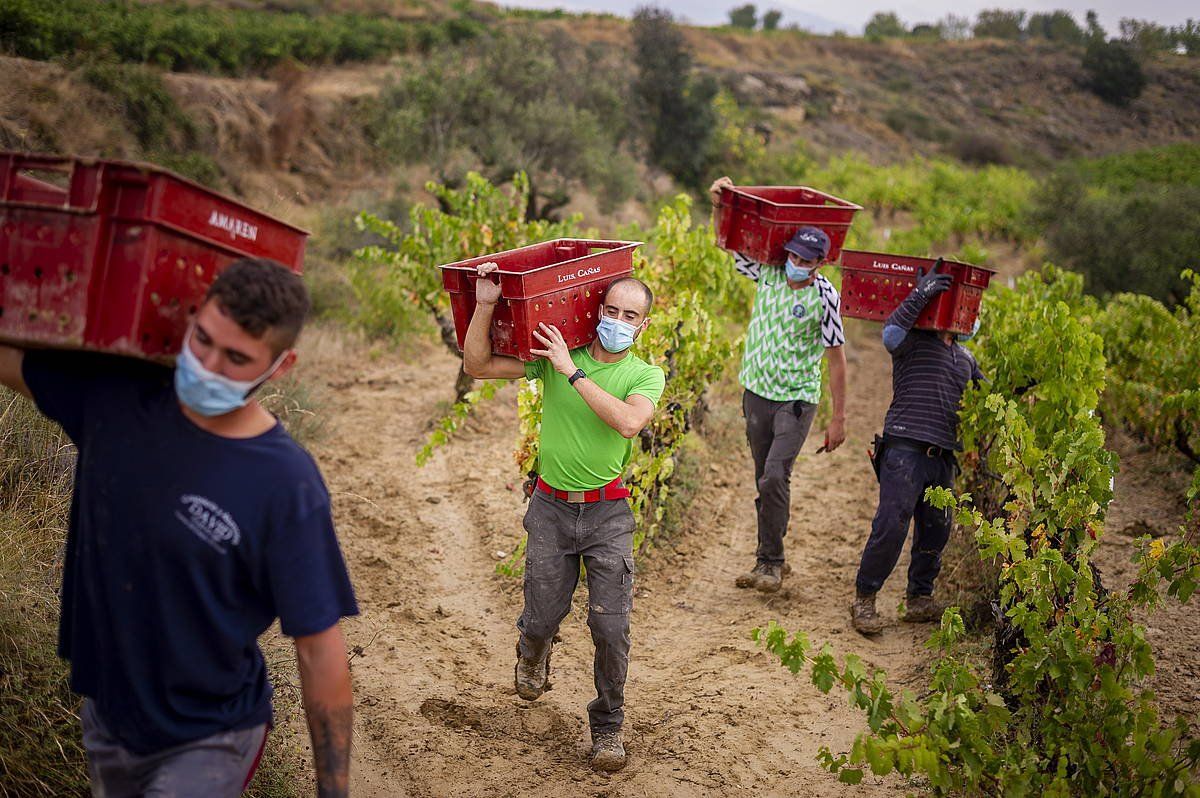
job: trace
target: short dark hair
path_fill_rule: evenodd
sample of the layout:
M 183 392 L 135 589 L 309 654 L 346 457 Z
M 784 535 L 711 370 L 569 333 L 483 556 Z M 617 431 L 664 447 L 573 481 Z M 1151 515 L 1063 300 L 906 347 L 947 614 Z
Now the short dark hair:
M 295 344 L 311 306 L 307 289 L 301 277 L 280 263 L 264 258 L 246 258 L 234 262 L 220 273 L 207 292 L 206 300 L 217 300 L 222 311 L 250 335 L 260 339 L 269 334 L 273 352 L 277 355 Z
M 650 288 L 641 280 L 633 277 L 625 277 L 614 281 L 608 288 L 609 296 L 615 288 L 625 284 L 636 285 L 643 292 L 645 299 L 645 308 L 642 315 L 648 315 L 652 308 L 654 303 L 654 295 Z

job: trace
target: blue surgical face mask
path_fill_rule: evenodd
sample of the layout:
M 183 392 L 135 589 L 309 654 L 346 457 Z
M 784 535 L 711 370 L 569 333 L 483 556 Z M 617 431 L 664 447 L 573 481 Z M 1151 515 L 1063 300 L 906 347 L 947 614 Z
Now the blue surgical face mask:
M 603 317 L 597 327 L 597 333 L 602 346 L 606 350 L 611 353 L 616 354 L 623 352 L 632 346 L 638 327 L 623 321 L 608 317 Z
M 977 318 L 970 333 L 955 333 L 955 340 L 961 343 L 964 343 L 971 340 L 976 334 L 980 328 L 981 319 Z
M 805 282 L 812 276 L 812 269 L 808 267 L 796 266 L 790 256 L 785 264 L 785 271 L 788 279 L 794 282 Z
M 248 381 L 233 380 L 206 370 L 190 348 L 191 333 L 189 330 L 177 359 L 174 379 L 175 389 L 180 402 L 193 411 L 204 417 L 214 417 L 234 411 L 246 405 L 250 393 L 268 379 L 279 367 L 288 351 L 283 352 L 259 379 Z

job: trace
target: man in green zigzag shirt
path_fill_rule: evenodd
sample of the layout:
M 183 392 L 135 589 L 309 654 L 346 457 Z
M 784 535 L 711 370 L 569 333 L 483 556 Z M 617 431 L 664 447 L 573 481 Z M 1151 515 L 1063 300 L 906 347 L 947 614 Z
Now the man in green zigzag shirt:
M 632 545 L 635 523 L 620 476 L 631 457 L 633 440 L 650 421 L 665 386 L 664 371 L 628 352 L 647 324 L 654 297 L 642 281 L 627 277 L 612 283 L 602 301 L 596 339 L 589 345 L 570 350 L 557 327 L 541 324 L 533 334 L 544 348 L 530 351 L 542 359 L 527 363 L 492 353 L 489 332 L 500 288 L 486 276 L 497 268 L 493 262 L 478 266 L 476 305 L 464 342 L 464 370 L 474 378 L 525 378 L 542 381 L 543 409 L 539 443 L 539 474 L 524 521 L 527 537 L 524 583 L 525 607 L 516 625 L 520 631 L 514 679 L 517 695 L 532 702 L 547 689 L 552 641 L 569 609 L 579 576 L 581 557 L 586 568 L 589 592 L 588 622 L 595 647 L 594 676 L 597 698 L 588 704 L 593 769 L 619 771 L 627 762 L 622 737 L 624 690 L 629 658 L 634 569 Z
M 820 451 L 831 452 L 845 441 L 845 340 L 840 313 L 840 296 L 832 284 L 818 272 L 829 251 L 829 237 L 817 227 L 801 227 L 785 246 L 787 261 L 783 267 L 761 264 L 734 252 L 734 266 L 740 274 L 758 282 L 739 378 L 744 389 L 743 408 L 755 470 L 758 543 L 754 568 L 736 578 L 736 586 L 770 593 L 779 590 L 785 570 L 783 541 L 790 518 L 790 472 L 813 422 L 821 392 L 821 357 L 828 359 L 833 413 Z M 734 185 L 729 177 L 721 177 L 709 187 L 715 213 L 722 187 Z

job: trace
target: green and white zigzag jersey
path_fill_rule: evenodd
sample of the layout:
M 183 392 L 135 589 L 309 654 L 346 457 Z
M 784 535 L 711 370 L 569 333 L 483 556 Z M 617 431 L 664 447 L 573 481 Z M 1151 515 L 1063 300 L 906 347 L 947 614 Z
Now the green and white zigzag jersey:
M 735 253 L 734 262 L 739 273 L 758 282 L 752 316 L 747 333 L 739 380 L 743 387 L 761 397 L 776 401 L 800 400 L 816 404 L 819 400 L 821 385 L 821 358 L 826 348 L 841 346 L 845 341 L 840 312 L 840 296 L 830 281 L 819 273 L 811 285 L 800 290 L 789 287 L 783 267 L 766 266 Z

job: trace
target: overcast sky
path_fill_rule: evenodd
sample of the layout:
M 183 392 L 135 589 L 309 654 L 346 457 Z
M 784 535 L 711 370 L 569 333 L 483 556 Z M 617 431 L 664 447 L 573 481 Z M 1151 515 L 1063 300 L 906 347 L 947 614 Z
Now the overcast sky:
M 727 22 L 729 8 L 753 2 L 761 12 L 775 8 L 783 12 L 782 25 L 795 22 L 808 29 L 826 33 L 838 28 L 857 35 L 876 11 L 894 11 L 909 25 L 919 22 L 933 22 L 951 13 L 974 18 L 980 9 L 1001 7 L 1025 9 L 1030 12 L 1064 9 L 1072 12 L 1081 25 L 1088 9 L 1097 10 L 1102 24 L 1111 35 L 1117 34 L 1119 20 L 1124 17 L 1147 19 L 1166 25 L 1180 24 L 1190 17 L 1200 19 L 1200 13 L 1195 2 L 1186 3 L 1181 0 L 1141 0 L 1137 3 L 1114 0 L 1033 0 L 1021 3 L 1004 3 L 986 0 L 844 0 L 836 3 L 806 3 L 795 0 L 657 0 L 655 4 L 694 24 L 711 25 Z M 547 9 L 560 8 L 571 11 L 609 12 L 627 16 L 637 7 L 647 4 L 645 0 L 520 0 L 516 2 L 500 1 L 503 5 Z

